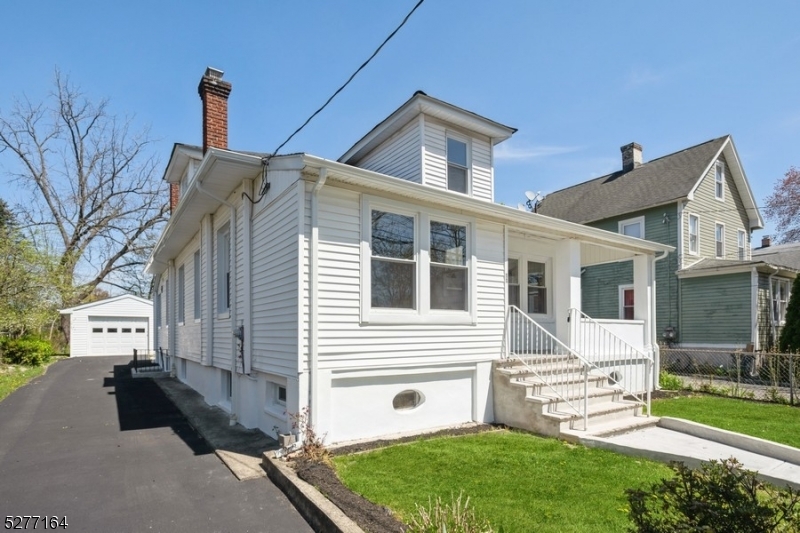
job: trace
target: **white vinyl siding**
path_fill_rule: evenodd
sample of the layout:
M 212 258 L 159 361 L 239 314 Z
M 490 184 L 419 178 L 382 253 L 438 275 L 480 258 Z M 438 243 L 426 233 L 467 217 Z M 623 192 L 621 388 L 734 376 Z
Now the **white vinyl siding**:
M 224 284 L 231 271 L 230 253 L 231 239 L 232 234 L 230 220 L 231 211 L 226 205 L 217 210 L 213 217 L 214 253 L 213 290 L 212 301 L 213 305 L 212 336 L 212 342 L 209 361 L 217 368 L 230 369 L 232 354 L 232 333 L 230 321 L 230 309 L 222 306 L 229 301 L 231 294 L 225 295 L 224 290 Z M 225 245 L 228 247 L 224 254 L 222 249 Z
M 266 208 L 258 211 L 253 222 L 252 277 L 252 315 L 254 327 L 252 332 L 253 350 L 252 368 L 259 371 L 285 375 L 298 372 L 298 270 L 303 268 L 299 261 L 299 210 L 301 205 L 302 183 L 286 190 Z
M 185 302 L 186 294 L 185 285 L 186 281 L 185 270 L 185 265 L 181 265 L 178 270 L 177 290 L 178 294 L 177 296 L 178 304 L 178 311 L 177 322 L 182 325 L 186 322 L 185 311 Z
M 201 296 L 202 286 L 201 279 L 202 281 L 201 268 L 201 255 L 199 250 L 194 252 L 193 259 L 193 268 L 191 276 L 193 289 L 193 318 L 197 320 L 201 319 L 201 311 L 202 305 Z
M 195 255 L 199 253 L 200 235 L 199 232 L 176 258 L 176 264 L 183 264 L 178 270 L 178 316 L 177 321 L 179 326 L 174 333 L 176 337 L 175 342 L 175 356 L 199 362 L 201 353 L 201 324 L 186 316 L 186 310 L 194 308 L 196 296 L 193 289 L 196 280 L 199 274 L 195 272 L 194 261 Z M 187 269 L 186 265 L 193 265 Z M 181 297 L 185 301 L 181 304 Z M 184 312 L 181 316 L 181 307 Z M 183 282 L 180 280 L 183 275 Z M 162 347 L 167 348 L 166 344 Z
M 231 292 L 233 288 L 231 277 L 231 230 L 230 225 L 226 223 L 217 232 L 217 313 L 223 313 L 229 311 Z
M 450 132 L 445 125 L 426 117 L 424 125 L 424 159 L 423 166 L 424 172 L 423 183 L 442 189 L 447 189 L 447 137 L 451 136 L 459 140 L 468 140 L 468 164 L 469 168 L 468 177 L 469 181 L 468 190 L 471 196 L 489 201 L 493 201 L 493 180 L 491 146 L 488 140 L 482 137 L 470 136 L 463 132 Z
M 326 187 L 320 193 L 319 232 L 319 363 L 321 369 L 372 368 L 383 366 L 428 365 L 491 360 L 500 353 L 505 309 L 505 269 L 502 226 L 478 222 L 474 228 L 476 274 L 472 275 L 477 296 L 476 323 L 461 325 L 428 323 L 423 326 L 406 324 L 363 325 L 361 321 L 360 273 L 361 257 L 361 205 L 359 193 Z
M 358 167 L 419 183 L 422 183 L 421 169 L 420 130 L 418 121 L 413 120 L 377 148 L 368 154 L 357 163 Z

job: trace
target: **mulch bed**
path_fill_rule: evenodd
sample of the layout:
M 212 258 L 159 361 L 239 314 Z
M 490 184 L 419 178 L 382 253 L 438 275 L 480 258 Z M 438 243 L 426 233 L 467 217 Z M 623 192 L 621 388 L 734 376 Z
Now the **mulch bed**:
M 305 461 L 301 459 L 291 463 L 300 478 L 314 486 L 364 530 L 371 533 L 403 533 L 408 527 L 395 517 L 390 509 L 376 504 L 353 492 L 342 483 L 331 466 L 322 462 Z M 442 430 L 434 433 L 412 436 L 389 440 L 379 440 L 349 445 L 332 450 L 331 455 L 346 455 L 368 451 L 393 445 L 446 436 L 459 436 L 479 433 L 498 429 L 498 425 L 480 424 Z

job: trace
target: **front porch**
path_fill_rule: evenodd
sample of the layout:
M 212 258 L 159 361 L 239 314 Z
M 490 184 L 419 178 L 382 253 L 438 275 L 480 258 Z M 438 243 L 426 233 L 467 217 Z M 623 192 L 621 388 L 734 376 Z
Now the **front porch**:
M 655 286 L 654 275 L 655 255 L 576 239 L 548 240 L 539 236 L 509 232 L 507 267 L 508 306 L 501 358 L 493 367 L 493 397 L 496 421 L 545 435 L 568 438 L 628 429 L 653 422 L 646 415 L 649 411 L 650 394 L 657 382 L 658 348 L 655 342 Z M 620 319 L 595 320 L 581 312 L 581 275 L 587 266 L 628 260 L 633 264 L 634 282 L 624 302 L 620 301 Z

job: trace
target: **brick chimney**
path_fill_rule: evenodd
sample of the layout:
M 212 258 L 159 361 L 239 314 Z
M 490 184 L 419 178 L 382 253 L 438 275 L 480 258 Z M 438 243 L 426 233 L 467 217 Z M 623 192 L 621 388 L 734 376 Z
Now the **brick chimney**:
M 198 91 L 203 104 L 203 154 L 211 147 L 227 149 L 228 143 L 228 98 L 232 88 L 231 83 L 223 80 L 223 71 L 208 66 L 199 84 Z
M 642 146 L 634 142 L 623 146 L 620 149 L 622 153 L 622 168 L 623 172 L 627 172 L 641 166 L 642 162 Z
M 769 235 L 765 235 L 762 237 L 761 248 L 771 247 L 771 238 Z

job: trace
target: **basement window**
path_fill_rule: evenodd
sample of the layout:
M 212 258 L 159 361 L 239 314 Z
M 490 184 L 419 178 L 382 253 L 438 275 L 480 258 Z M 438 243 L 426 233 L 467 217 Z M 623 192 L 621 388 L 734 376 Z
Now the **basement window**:
M 424 403 L 425 398 L 423 394 L 416 390 L 404 390 L 396 395 L 393 400 L 393 407 L 395 411 L 409 411 L 415 409 Z

